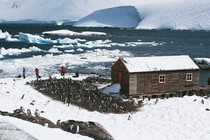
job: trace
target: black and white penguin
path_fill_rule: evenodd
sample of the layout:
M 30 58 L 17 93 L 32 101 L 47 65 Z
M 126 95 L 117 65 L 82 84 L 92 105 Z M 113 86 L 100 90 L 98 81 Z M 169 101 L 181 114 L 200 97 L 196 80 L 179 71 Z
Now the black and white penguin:
M 36 116 L 34 117 L 39 117 L 40 115 L 39 111 L 38 110 L 37 108 L 34 114 Z
M 31 111 L 30 109 L 27 109 L 27 114 L 28 116 L 32 116 Z

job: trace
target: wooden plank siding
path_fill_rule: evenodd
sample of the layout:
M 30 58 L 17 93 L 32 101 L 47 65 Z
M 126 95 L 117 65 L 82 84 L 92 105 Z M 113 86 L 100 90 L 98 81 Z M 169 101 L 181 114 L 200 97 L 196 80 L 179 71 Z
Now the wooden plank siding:
M 199 69 L 179 70 L 171 70 L 159 71 L 139 72 L 129 72 L 125 64 L 126 62 L 122 59 L 119 58 L 112 66 L 111 69 L 111 78 L 113 83 L 119 83 L 120 80 L 121 88 L 122 92 L 130 96 L 134 96 L 143 95 L 143 96 L 154 95 L 169 93 L 179 92 L 180 91 L 193 90 L 198 88 L 199 84 Z M 159 83 L 159 75 L 165 75 L 165 83 Z M 192 73 L 192 81 L 187 81 L 186 78 L 186 74 L 188 73 Z M 120 74 L 120 79 L 119 76 L 119 72 Z
M 129 95 L 134 95 L 138 92 L 137 91 L 138 86 L 137 86 L 139 82 L 137 80 L 137 74 L 130 74 L 129 77 L 129 87 L 130 91 L 129 89 Z
M 199 82 L 199 70 L 194 70 L 190 71 L 173 71 L 157 72 L 137 73 L 130 73 L 129 80 L 129 95 L 133 96 L 134 95 L 153 95 L 167 93 L 171 93 L 179 91 L 190 90 L 192 90 L 198 88 Z M 159 83 L 159 76 L 160 74 L 164 74 L 166 77 L 166 82 L 164 83 Z M 192 73 L 193 78 L 192 81 L 186 81 L 186 74 L 188 73 Z M 137 77 L 137 80 L 134 78 Z M 135 82 L 136 80 L 136 84 Z

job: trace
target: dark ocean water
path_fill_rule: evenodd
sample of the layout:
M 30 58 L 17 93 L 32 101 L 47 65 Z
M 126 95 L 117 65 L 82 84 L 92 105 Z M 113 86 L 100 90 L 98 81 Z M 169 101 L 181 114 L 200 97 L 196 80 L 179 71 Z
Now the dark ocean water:
M 77 32 L 88 31 L 103 32 L 107 34 L 106 36 L 68 36 L 68 38 L 74 39 L 76 38 L 85 39 L 87 43 L 88 41 L 103 40 L 111 40 L 111 42 L 118 44 L 113 47 L 100 46 L 100 49 L 113 50 L 118 49 L 121 51 L 125 51 L 130 52 L 133 56 L 137 56 L 170 55 L 189 55 L 191 58 L 204 57 L 210 58 L 210 31 L 185 31 L 163 30 L 141 30 L 127 29 L 105 28 L 85 28 L 66 26 L 61 26 L 41 24 L 40 25 L 34 24 L 0 24 L 0 30 L 9 32 L 12 37 L 16 37 L 19 33 L 19 32 L 28 33 L 35 35 L 39 35 L 45 38 L 49 37 L 52 39 L 65 38 L 65 36 L 43 36 L 42 33 L 42 32 L 55 30 L 66 29 Z M 28 48 L 34 46 L 43 50 L 48 50 L 56 44 L 34 44 L 23 42 L 8 42 L 3 39 L 0 42 L 0 48 L 5 48 L 6 50 L 11 48 L 15 48 L 19 49 L 24 48 Z M 44 55 L 50 53 L 46 51 L 42 51 L 40 52 L 34 52 L 22 53 L 18 55 L 5 55 L 0 61 L 10 59 L 26 58 L 31 57 L 35 55 Z M 201 71 L 200 77 L 201 81 L 201 85 L 205 85 L 208 77 L 210 77 L 209 71 Z M 132 45 L 125 45 L 123 46 L 119 44 L 125 44 L 125 42 L 129 42 L 132 44 L 132 42 L 143 42 L 138 44 Z M 83 48 L 84 51 L 96 49 L 98 48 L 96 47 L 92 48 Z M 65 49 L 59 48 L 60 51 L 65 51 Z M 80 52 L 74 52 L 72 54 L 82 53 Z M 56 56 L 60 54 L 55 53 Z M 111 63 L 108 64 L 111 65 Z

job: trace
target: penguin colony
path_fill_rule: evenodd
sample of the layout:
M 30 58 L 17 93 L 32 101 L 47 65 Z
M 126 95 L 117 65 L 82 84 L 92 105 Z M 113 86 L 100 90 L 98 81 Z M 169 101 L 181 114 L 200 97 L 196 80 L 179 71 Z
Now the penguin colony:
M 139 106 L 134 103 L 135 102 L 125 101 L 122 99 L 108 95 L 103 94 L 99 91 L 95 85 L 95 84 L 110 83 L 110 79 L 101 78 L 97 77 L 89 77 L 81 81 L 75 80 L 68 78 L 56 79 L 55 77 L 54 79 L 40 80 L 31 81 L 30 85 L 34 87 L 37 90 L 42 93 L 52 97 L 54 99 L 60 100 L 68 105 L 71 104 L 76 105 L 82 108 L 84 108 L 90 111 L 97 111 L 103 113 L 125 113 L 133 111 L 136 111 Z

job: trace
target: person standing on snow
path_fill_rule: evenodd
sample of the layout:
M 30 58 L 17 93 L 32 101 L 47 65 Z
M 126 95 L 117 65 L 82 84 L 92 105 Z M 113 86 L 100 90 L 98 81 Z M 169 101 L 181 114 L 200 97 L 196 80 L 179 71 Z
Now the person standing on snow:
M 64 66 L 61 66 L 60 72 L 61 70 L 61 76 L 64 76 L 66 72 L 66 70 Z
M 23 67 L 23 71 L 22 75 L 23 73 L 23 77 L 25 80 L 25 73 L 26 75 L 25 67 Z
M 38 78 L 40 78 L 39 73 L 39 69 L 37 67 L 35 70 L 36 77 L 38 81 Z

